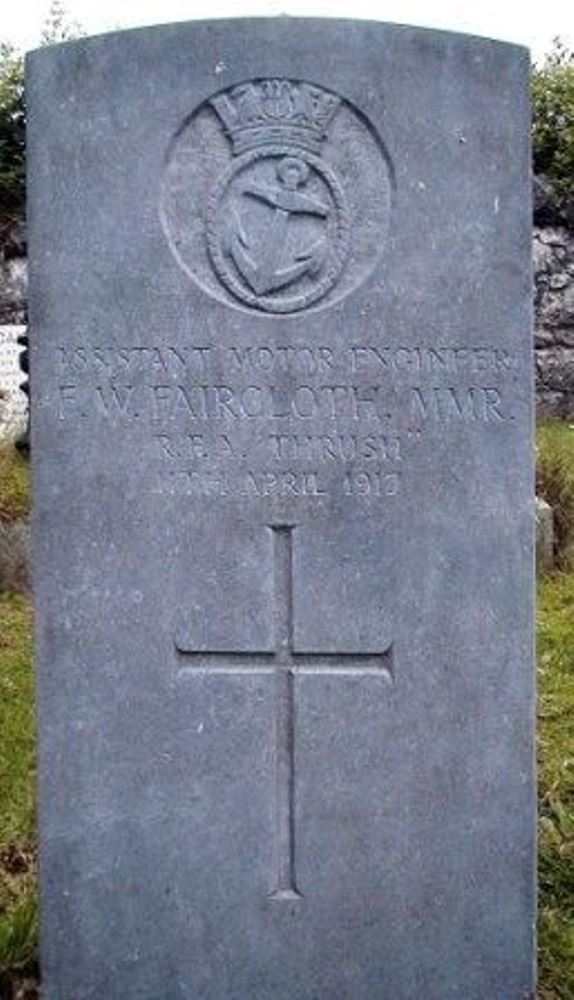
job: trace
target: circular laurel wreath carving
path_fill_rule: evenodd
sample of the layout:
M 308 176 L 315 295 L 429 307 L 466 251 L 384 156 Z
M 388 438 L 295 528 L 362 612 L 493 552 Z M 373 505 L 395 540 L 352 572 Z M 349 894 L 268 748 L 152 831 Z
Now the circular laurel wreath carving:
M 193 112 L 171 144 L 163 181 L 161 218 L 172 251 L 185 272 L 213 296 L 234 305 L 274 314 L 296 313 L 316 303 L 328 304 L 348 293 L 375 266 L 381 251 L 390 211 L 391 172 L 388 158 L 377 135 L 362 115 L 335 94 L 306 82 L 277 79 L 251 81 L 218 93 Z

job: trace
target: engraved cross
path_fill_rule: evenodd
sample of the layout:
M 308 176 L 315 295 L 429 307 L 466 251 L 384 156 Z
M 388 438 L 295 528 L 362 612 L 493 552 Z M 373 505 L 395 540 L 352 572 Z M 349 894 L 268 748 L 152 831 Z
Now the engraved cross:
M 276 805 L 276 876 L 271 898 L 287 900 L 302 898 L 296 882 L 295 852 L 295 679 L 297 675 L 373 676 L 393 683 L 392 645 L 375 652 L 337 653 L 310 653 L 295 649 L 293 638 L 293 588 L 292 549 L 293 525 L 272 525 L 274 544 L 274 650 L 224 653 L 220 651 L 196 651 L 180 639 L 176 639 L 176 648 L 185 660 L 178 672 L 180 678 L 207 674 L 246 675 L 260 674 L 273 675 L 275 685 Z

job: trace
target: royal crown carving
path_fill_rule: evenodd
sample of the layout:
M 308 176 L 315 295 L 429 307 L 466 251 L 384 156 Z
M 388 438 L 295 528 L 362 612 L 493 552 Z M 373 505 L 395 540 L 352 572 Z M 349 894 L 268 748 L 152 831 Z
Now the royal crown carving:
M 337 96 L 304 82 L 294 82 L 283 79 L 270 79 L 245 83 L 213 98 L 210 103 L 218 115 L 232 143 L 234 156 L 256 148 L 280 143 L 301 148 L 318 154 L 326 137 L 329 125 L 341 102 Z

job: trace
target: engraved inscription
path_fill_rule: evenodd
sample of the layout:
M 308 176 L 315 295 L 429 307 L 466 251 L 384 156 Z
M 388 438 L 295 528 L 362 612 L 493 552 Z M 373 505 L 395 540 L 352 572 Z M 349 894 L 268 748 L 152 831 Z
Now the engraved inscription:
M 183 660 L 177 675 L 182 678 L 204 674 L 264 674 L 273 676 L 275 688 L 276 841 L 275 846 L 276 870 L 270 897 L 279 900 L 296 900 L 301 898 L 296 877 L 296 824 L 295 745 L 296 723 L 295 680 L 297 675 L 371 676 L 393 684 L 392 644 L 385 649 L 371 652 L 341 653 L 310 653 L 296 649 L 293 636 L 293 587 L 292 542 L 295 525 L 270 525 L 274 547 L 274 602 L 273 615 L 275 639 L 273 652 L 257 651 L 225 653 L 193 650 L 185 637 L 176 635 L 175 646 Z
M 385 245 L 392 191 L 392 173 L 389 158 L 371 124 L 359 111 L 333 93 L 309 82 L 279 78 L 250 80 L 215 95 L 195 110 L 174 140 L 168 155 L 161 196 L 160 214 L 167 237 L 178 264 L 206 290 L 230 304 L 274 314 L 295 313 L 323 300 L 325 305 L 350 291 L 373 269 Z
M 464 424 L 471 433 L 495 434 L 515 418 L 516 403 L 512 391 L 518 372 L 516 358 L 503 348 L 452 345 L 436 346 L 390 344 L 374 340 L 342 347 L 299 340 L 293 342 L 215 343 L 207 329 L 185 345 L 93 346 L 88 343 L 57 351 L 58 388 L 54 395 L 61 423 L 71 428 L 86 419 L 118 426 L 150 441 L 147 490 L 164 495 L 243 502 L 262 501 L 269 509 L 277 499 L 289 503 L 288 517 L 299 521 L 307 509 L 326 513 L 329 502 L 355 504 L 366 512 L 391 508 L 407 486 L 412 462 L 421 448 L 431 448 L 452 428 Z M 264 521 L 275 514 L 259 512 Z
M 413 417 L 424 422 L 431 421 L 442 423 L 452 421 L 475 422 L 502 422 L 506 420 L 501 394 L 499 390 L 493 387 L 481 387 L 471 386 L 464 389 L 448 386 L 425 389 L 418 387 L 413 388 L 411 398 Z

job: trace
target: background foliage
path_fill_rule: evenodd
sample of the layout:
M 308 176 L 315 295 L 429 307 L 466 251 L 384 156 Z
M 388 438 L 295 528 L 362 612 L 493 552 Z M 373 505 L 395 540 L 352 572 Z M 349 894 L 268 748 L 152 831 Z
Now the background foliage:
M 22 211 L 25 194 L 25 117 L 23 67 L 23 59 L 10 45 L 0 44 L 0 211 L 3 219 L 8 219 L 13 215 L 17 215 Z
M 541 67 L 534 67 L 532 78 L 533 143 L 534 168 L 536 173 L 545 174 L 557 195 L 565 200 L 574 195 L 574 53 L 569 52 L 557 38 L 553 48 Z
M 0 228 L 23 214 L 25 198 L 25 122 L 24 65 L 23 56 L 10 45 L 0 42 Z M 41 45 L 49 45 L 79 37 L 82 33 L 77 23 L 70 21 L 62 0 L 53 0 L 41 36 Z

